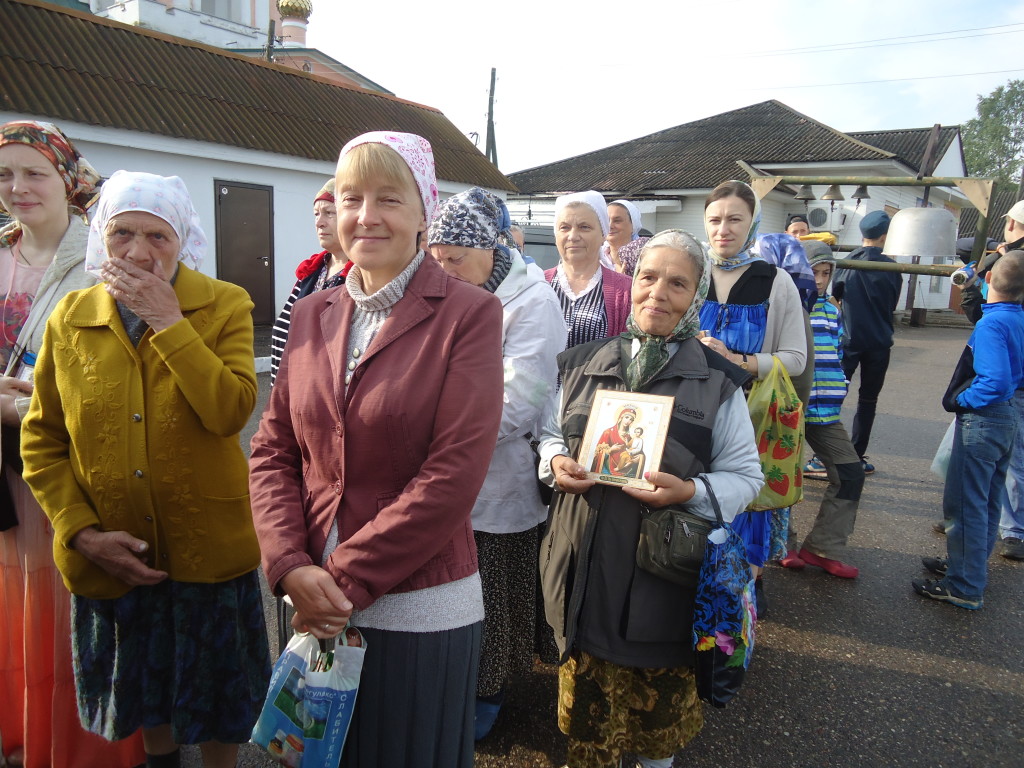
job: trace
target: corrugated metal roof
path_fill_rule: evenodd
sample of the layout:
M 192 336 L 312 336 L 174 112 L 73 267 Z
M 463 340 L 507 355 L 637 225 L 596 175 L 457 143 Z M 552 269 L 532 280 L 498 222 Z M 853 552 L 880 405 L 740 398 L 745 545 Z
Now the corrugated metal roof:
M 658 189 L 680 189 L 709 188 L 741 174 L 736 161 L 741 159 L 755 165 L 760 163 L 813 162 L 888 159 L 893 153 L 869 145 L 818 122 L 775 100 L 771 100 L 671 128 L 617 145 L 539 167 L 510 174 L 509 178 L 525 193 L 545 193 L 582 189 L 639 194 Z
M 1003 184 L 996 188 L 996 193 L 990 205 L 988 224 L 988 236 L 997 240 L 1002 241 L 1004 234 L 1004 216 L 1019 199 L 1017 185 Z M 975 236 L 978 218 L 978 210 L 971 207 L 962 210 L 958 227 L 958 237 L 964 237 Z
M 0 110 L 199 141 L 331 162 L 348 139 L 370 130 L 400 130 L 419 134 L 431 141 L 440 179 L 513 191 L 510 181 L 438 110 L 381 94 L 338 85 L 315 76 L 188 41 L 31 0 L 0 0 Z
M 865 143 L 893 153 L 916 172 L 920 170 L 927 144 L 932 128 L 921 128 L 919 129 L 902 129 L 868 132 L 849 132 L 848 135 Z M 941 159 L 959 133 L 959 126 L 941 126 L 937 149 L 936 160 Z

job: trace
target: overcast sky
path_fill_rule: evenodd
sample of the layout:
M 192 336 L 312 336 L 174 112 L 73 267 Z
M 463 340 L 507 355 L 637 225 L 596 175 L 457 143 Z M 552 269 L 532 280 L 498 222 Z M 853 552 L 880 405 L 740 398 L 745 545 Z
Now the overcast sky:
M 1011 79 L 1024 79 L 1024 0 L 966 0 L 823 2 L 720 0 L 698 3 L 676 0 L 603 3 L 569 3 L 557 0 L 490 3 L 447 0 L 443 2 L 316 0 L 306 41 L 403 98 L 440 109 L 463 133 L 478 132 L 481 151 L 485 146 L 487 99 L 491 66 L 498 70 L 495 116 L 499 167 L 509 174 L 772 98 L 817 120 L 845 132 L 958 124 L 974 116 L 977 98 Z

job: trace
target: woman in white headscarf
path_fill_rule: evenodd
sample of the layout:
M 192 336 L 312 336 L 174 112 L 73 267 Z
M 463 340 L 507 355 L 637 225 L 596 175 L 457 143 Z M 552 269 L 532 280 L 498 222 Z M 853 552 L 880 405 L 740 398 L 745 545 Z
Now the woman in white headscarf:
M 642 224 L 640 209 L 633 203 L 627 200 L 619 199 L 608 204 L 607 209 L 609 228 L 602 256 L 602 262 L 619 272 L 632 275 L 632 267 L 627 271 L 623 258 L 619 251 L 627 244 L 638 239 Z
M 50 316 L 35 372 L 35 395 L 23 425 L 24 476 L 54 528 L 54 558 L 72 597 L 71 626 L 80 718 L 90 731 L 115 741 L 142 729 L 148 766 L 178 766 L 178 744 L 200 744 L 205 766 L 235 766 L 238 745 L 249 738 L 269 683 L 269 657 L 258 576 L 259 552 L 248 501 L 246 463 L 238 438 L 256 402 L 251 301 L 242 288 L 204 276 L 180 261 L 198 265 L 207 244 L 187 190 L 180 178 L 119 171 L 104 185 L 90 231 L 86 262 L 106 283 L 67 295 Z
M 623 332 L 630 309 L 631 279 L 601 264 L 602 248 L 609 229 L 607 207 L 603 197 L 593 190 L 557 197 L 554 230 L 560 261 L 557 267 L 545 271 L 545 278 L 552 286 L 560 301 L 567 330 L 567 349 L 579 344 L 615 336 Z

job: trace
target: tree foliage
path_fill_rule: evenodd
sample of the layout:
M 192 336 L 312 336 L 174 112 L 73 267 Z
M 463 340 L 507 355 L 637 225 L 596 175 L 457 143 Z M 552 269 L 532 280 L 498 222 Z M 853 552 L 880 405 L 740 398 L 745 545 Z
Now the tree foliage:
M 1018 183 L 1024 158 L 1024 80 L 1017 79 L 997 88 L 988 95 L 978 97 L 977 116 L 963 124 L 962 131 L 965 158 L 969 173 L 973 176 L 993 177 L 1012 184 Z

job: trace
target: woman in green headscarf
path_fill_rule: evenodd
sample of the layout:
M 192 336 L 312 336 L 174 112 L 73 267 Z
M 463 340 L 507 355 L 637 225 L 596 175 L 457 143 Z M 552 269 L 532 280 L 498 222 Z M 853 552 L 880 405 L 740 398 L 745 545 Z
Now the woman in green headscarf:
M 635 566 L 642 508 L 680 505 L 713 521 L 715 516 L 703 483 L 694 482 L 700 474 L 708 478 L 728 522 L 755 497 L 763 481 L 742 387 L 750 376 L 698 341 L 700 307 L 707 293 L 710 276 L 706 254 L 695 238 L 680 230 L 668 230 L 653 237 L 641 251 L 632 282 L 632 308 L 624 335 L 573 347 L 558 356 L 563 391 L 542 434 L 540 474 L 557 489 L 540 561 L 546 614 L 561 652 L 558 725 L 569 737 L 568 766 L 616 766 L 624 751 L 636 753 L 644 767 L 670 766 L 673 754 L 698 733 L 704 721 L 692 671 L 694 590 L 662 579 Z M 594 484 L 577 460 L 595 392 L 598 388 L 672 396 L 675 402 L 661 465 L 643 473 L 655 491 Z

